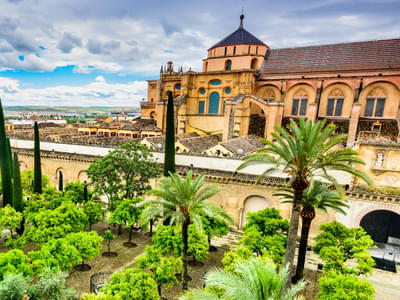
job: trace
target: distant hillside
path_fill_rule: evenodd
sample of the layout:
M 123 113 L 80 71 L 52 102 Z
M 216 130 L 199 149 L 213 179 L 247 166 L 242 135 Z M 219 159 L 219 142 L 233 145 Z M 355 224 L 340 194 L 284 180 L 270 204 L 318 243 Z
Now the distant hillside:
M 28 111 L 37 112 L 42 111 L 50 112 L 81 113 L 96 113 L 100 114 L 104 113 L 108 113 L 112 111 L 119 111 L 123 108 L 126 111 L 140 111 L 140 108 L 136 107 L 118 107 L 96 106 L 83 107 L 81 106 L 7 106 L 3 109 L 11 111 Z

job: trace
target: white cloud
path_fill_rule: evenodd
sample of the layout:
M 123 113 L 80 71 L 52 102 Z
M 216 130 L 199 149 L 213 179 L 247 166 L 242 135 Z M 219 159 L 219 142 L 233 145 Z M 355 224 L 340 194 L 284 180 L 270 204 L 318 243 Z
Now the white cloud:
M 139 102 L 146 96 L 147 90 L 147 82 L 143 81 L 136 81 L 124 84 L 112 84 L 105 81 L 103 76 L 98 76 L 94 82 L 81 86 L 67 86 L 65 85 L 50 87 L 42 89 L 34 89 L 30 88 L 24 89 L 20 88 L 19 81 L 10 78 L 0 77 L 0 97 L 4 105 L 65 105 L 88 106 L 96 105 L 113 106 L 139 106 Z
M 100 75 L 96 77 L 95 80 L 99 82 L 105 82 L 105 80 L 103 76 Z
M 172 1 L 156 3 L 139 1 L 107 0 L 88 1 L 76 0 L 50 0 L 20 1 L 0 0 L 0 71 L 20 69 L 35 72 L 47 72 L 63 66 L 74 66 L 73 73 L 90 73 L 94 70 L 117 74 L 135 75 L 152 77 L 158 74 L 161 65 L 172 59 L 177 68 L 182 65 L 186 71 L 190 67 L 195 71 L 201 70 L 202 59 L 206 57 L 208 48 L 236 29 L 239 24 L 240 1 L 213 1 Z M 338 0 L 280 1 L 268 1 L 246 0 L 244 27 L 273 48 L 291 47 L 315 44 L 396 37 L 400 37 L 400 20 L 397 13 L 400 4 L 393 0 L 362 0 L 358 1 Z M 24 102 L 33 103 L 33 95 L 42 101 L 57 103 L 50 95 L 56 95 L 53 87 L 49 90 L 17 90 Z M 106 91 L 90 92 L 91 86 L 83 86 L 84 92 L 78 92 L 76 87 L 67 87 L 88 102 L 92 99 L 110 98 L 117 99 Z M 115 88 L 117 86 L 102 82 L 106 87 Z M 115 94 L 124 99 L 121 92 Z M 144 92 L 139 98 L 144 97 Z

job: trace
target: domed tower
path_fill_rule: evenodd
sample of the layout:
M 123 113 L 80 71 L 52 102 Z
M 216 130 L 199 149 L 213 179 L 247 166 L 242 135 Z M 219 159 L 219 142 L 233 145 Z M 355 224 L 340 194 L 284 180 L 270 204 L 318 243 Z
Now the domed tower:
M 243 28 L 243 21 L 244 17 L 243 13 L 240 17 L 240 25 L 238 29 L 226 37 L 210 48 L 208 50 L 208 58 L 203 60 L 203 72 L 224 71 L 250 69 L 259 69 L 269 48 L 267 45 Z

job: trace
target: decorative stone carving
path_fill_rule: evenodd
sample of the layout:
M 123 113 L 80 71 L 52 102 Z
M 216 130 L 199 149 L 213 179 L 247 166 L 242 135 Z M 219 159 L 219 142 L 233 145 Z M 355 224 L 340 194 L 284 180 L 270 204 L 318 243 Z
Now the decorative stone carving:
M 308 96 L 307 92 L 303 89 L 299 89 L 294 95 L 294 98 L 299 97 L 304 98 L 308 97 Z
M 330 95 L 328 96 L 335 97 L 344 97 L 344 94 L 342 90 L 338 88 L 336 88 L 328 94 Z
M 384 153 L 382 152 L 378 152 L 376 155 L 375 166 L 377 167 L 381 167 L 383 166 L 384 158 Z
M 368 97 L 386 97 L 386 94 L 382 88 L 378 87 L 375 88 L 371 91 L 369 92 Z

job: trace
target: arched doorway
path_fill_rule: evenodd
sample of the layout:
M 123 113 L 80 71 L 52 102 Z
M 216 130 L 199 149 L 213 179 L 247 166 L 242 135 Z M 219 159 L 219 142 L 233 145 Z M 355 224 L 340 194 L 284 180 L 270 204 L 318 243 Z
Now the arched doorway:
M 393 237 L 400 240 L 400 215 L 394 212 L 387 210 L 375 210 L 365 215 L 361 220 L 360 225 L 371 237 L 374 241 L 382 243 L 386 243 L 389 237 Z
M 257 195 L 254 195 L 247 197 L 244 202 L 244 205 L 241 218 L 241 226 L 245 225 L 246 223 L 246 217 L 247 213 L 252 212 L 254 212 L 270 207 L 270 205 L 268 201 L 265 197 Z
M 264 137 L 266 121 L 266 117 L 264 112 L 259 105 L 258 105 L 254 103 L 250 102 L 250 119 L 248 131 L 248 135 L 253 134 L 260 137 Z

